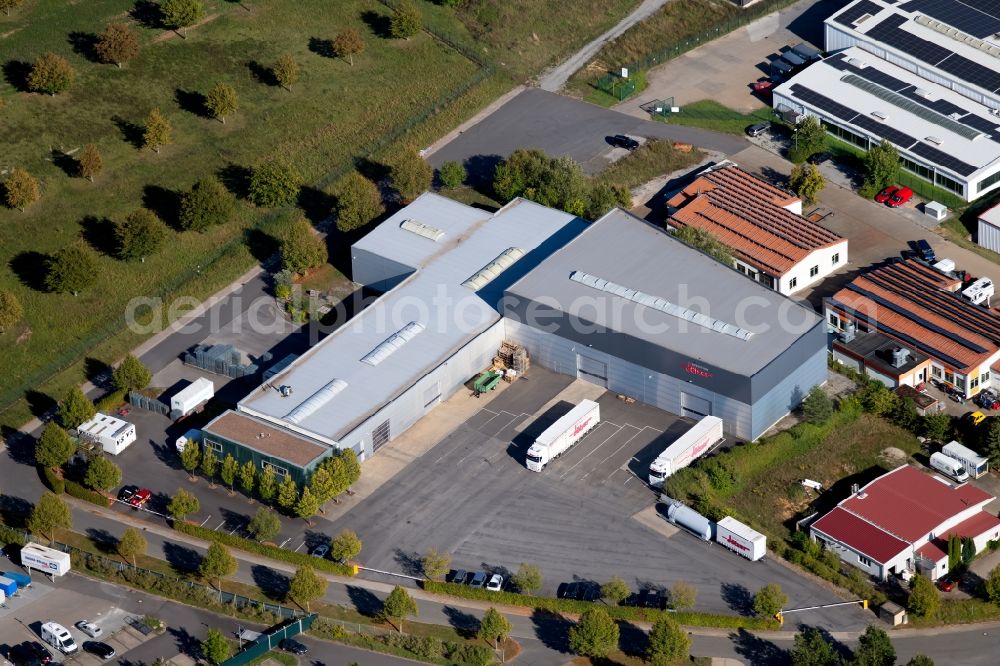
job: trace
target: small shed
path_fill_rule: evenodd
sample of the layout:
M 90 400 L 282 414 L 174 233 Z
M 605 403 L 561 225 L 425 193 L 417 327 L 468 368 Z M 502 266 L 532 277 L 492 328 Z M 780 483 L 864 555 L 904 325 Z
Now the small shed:
M 908 624 L 908 617 L 905 609 L 901 606 L 888 600 L 879 607 L 879 618 L 893 626 Z
M 919 391 L 913 387 L 908 385 L 900 385 L 896 391 L 897 395 L 902 399 L 911 399 L 916 409 L 917 413 L 923 416 L 936 413 L 944 409 L 944 405 L 938 400 L 932 396 Z
M 923 211 L 926 216 L 930 217 L 936 221 L 940 221 L 947 217 L 949 210 L 943 204 L 932 201 L 924 204 Z

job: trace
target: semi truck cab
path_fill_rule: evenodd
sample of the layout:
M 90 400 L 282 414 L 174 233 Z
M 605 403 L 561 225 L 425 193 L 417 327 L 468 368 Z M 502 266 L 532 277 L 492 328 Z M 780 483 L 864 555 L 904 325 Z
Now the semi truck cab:
M 526 456 L 528 469 L 532 471 L 541 472 L 548 460 L 544 449 L 536 444 L 532 444 L 529 448 Z

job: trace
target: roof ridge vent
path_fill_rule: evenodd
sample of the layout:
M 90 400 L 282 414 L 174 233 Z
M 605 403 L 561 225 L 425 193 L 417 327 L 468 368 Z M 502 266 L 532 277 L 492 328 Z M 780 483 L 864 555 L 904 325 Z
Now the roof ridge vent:
M 400 224 L 400 228 L 438 243 L 446 235 L 444 231 L 438 228 L 412 219 L 406 219 Z
M 410 340 L 425 329 L 424 325 L 414 321 L 410 321 L 398 331 L 390 336 L 361 359 L 361 361 L 374 367 L 383 361 Z
M 285 421 L 294 424 L 298 424 L 334 398 L 338 394 L 347 388 L 348 384 L 345 380 L 337 378 L 331 381 L 318 390 L 283 417 Z
M 477 291 L 494 280 L 508 268 L 522 258 L 527 253 L 522 248 L 516 247 L 510 247 L 505 250 L 485 266 L 462 283 L 462 286 Z

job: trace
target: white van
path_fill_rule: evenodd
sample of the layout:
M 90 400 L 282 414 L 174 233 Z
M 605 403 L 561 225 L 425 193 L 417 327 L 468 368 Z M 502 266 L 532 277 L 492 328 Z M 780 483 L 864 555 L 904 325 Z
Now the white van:
M 938 452 L 931 455 L 930 460 L 930 466 L 958 482 L 963 483 L 969 480 L 969 475 L 963 463 L 941 452 Z
M 73 654 L 78 651 L 78 647 L 72 636 L 66 628 L 59 624 L 51 621 L 47 621 L 41 625 L 41 639 L 63 654 Z

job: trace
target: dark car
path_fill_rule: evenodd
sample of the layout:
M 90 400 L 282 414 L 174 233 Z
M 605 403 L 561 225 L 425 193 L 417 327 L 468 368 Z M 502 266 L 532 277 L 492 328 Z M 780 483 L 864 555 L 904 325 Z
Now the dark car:
M 30 643 L 26 642 L 12 646 L 5 657 L 16 666 L 43 666 L 42 662 Z
M 757 137 L 767 132 L 771 126 L 770 122 L 761 122 L 748 126 L 745 131 L 747 135 L 751 137 Z
M 37 641 L 34 641 L 27 644 L 31 650 L 32 650 L 43 665 L 48 664 L 52 661 L 53 655 L 47 648 Z
M 119 501 L 125 502 L 129 502 L 131 499 L 139 490 L 138 486 L 132 485 L 125 485 L 119 492 L 117 497 Z
M 579 592 L 580 584 L 576 582 L 572 582 L 561 585 L 558 595 L 562 598 L 569 599 L 576 599 Z
M 473 587 L 481 588 L 485 586 L 488 576 L 487 572 L 481 570 L 476 572 L 472 577 L 472 579 L 469 584 Z
M 833 158 L 833 154 L 830 152 L 821 152 L 811 156 L 808 161 L 812 164 L 819 165 L 831 160 Z
M 452 571 L 449 576 L 448 580 L 452 583 L 459 584 L 465 584 L 466 580 L 468 574 L 466 570 L 461 569 L 457 569 Z
M 280 641 L 279 648 L 296 655 L 305 655 L 308 651 L 308 647 L 302 643 L 292 639 L 287 638 Z
M 600 598 L 600 586 L 595 583 L 583 583 L 580 592 L 578 599 L 584 601 L 594 601 Z
M 663 609 L 665 605 L 664 602 L 664 596 L 659 590 L 649 590 L 644 602 L 644 606 L 647 608 L 659 609 Z
M 99 641 L 85 641 L 82 646 L 84 651 L 88 652 L 104 660 L 110 659 L 116 655 L 114 648 L 106 643 Z
M 625 135 L 615 135 L 610 138 L 610 142 L 612 146 L 624 148 L 628 150 L 635 150 L 640 146 L 639 142 L 632 138 Z
M 1000 401 L 992 391 L 988 390 L 985 390 L 976 395 L 975 402 L 984 409 L 994 410 L 1000 407 Z

